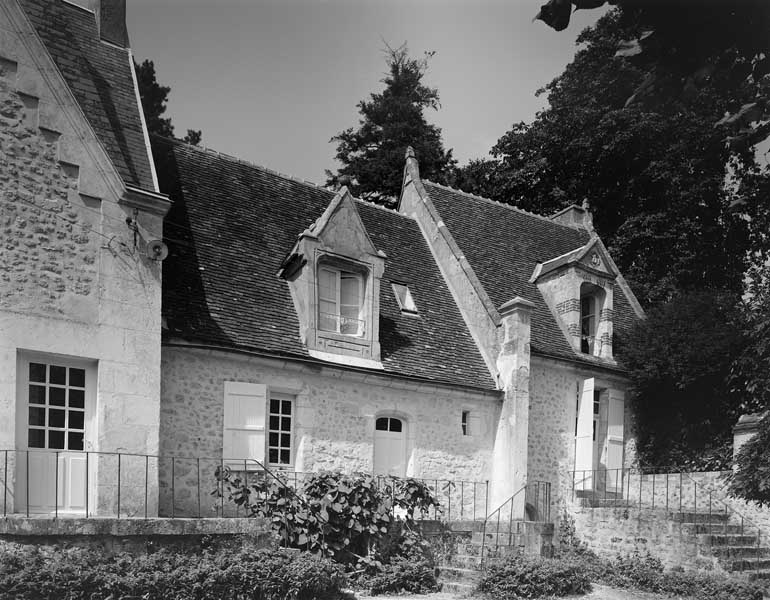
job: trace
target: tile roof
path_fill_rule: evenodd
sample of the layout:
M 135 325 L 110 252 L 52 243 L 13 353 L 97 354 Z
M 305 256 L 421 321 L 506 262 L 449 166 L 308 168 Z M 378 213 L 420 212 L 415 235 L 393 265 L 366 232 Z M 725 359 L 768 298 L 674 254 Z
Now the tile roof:
M 499 307 L 516 296 L 520 296 L 535 303 L 531 325 L 531 348 L 534 353 L 563 357 L 594 364 L 599 362 L 573 351 L 536 285 L 529 280 L 537 264 L 553 259 L 584 246 L 590 240 L 587 230 L 560 224 L 545 217 L 427 181 L 422 182 L 437 210 L 495 306 Z M 637 318 L 620 287 L 616 284 L 614 290 L 614 331 L 622 336 Z
M 307 358 L 308 354 L 299 337 L 299 323 L 287 282 L 276 276 L 282 260 L 294 244 L 297 236 L 320 216 L 335 194 L 321 188 L 215 152 L 164 139 L 153 137 L 153 149 L 162 191 L 169 194 L 174 203 L 163 228 L 171 251 L 163 266 L 163 312 L 170 336 L 225 346 Z M 380 337 L 384 372 L 494 391 L 496 386 L 440 273 L 416 222 L 393 211 L 358 201 L 359 214 L 375 246 L 388 255 L 380 291 Z M 407 282 L 419 311 L 419 318 L 401 314 L 390 281 Z
M 126 184 L 146 190 L 154 190 L 150 159 L 145 141 L 133 78 L 130 51 L 100 41 L 94 13 L 60 0 L 18 0 L 75 97 L 94 131 Z

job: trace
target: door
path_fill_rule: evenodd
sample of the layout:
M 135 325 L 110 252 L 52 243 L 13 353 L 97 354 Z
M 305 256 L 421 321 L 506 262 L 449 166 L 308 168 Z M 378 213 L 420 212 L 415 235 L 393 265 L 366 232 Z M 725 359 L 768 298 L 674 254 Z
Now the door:
M 607 469 L 609 473 L 607 487 L 607 491 L 621 492 L 623 488 L 622 470 L 623 466 L 624 434 L 624 392 L 617 390 L 610 390 L 608 404 L 607 454 Z
M 400 419 L 392 417 L 378 417 L 376 421 L 374 443 L 374 475 L 391 475 L 401 477 L 406 475 L 405 423 Z
M 37 513 L 61 512 L 68 513 L 84 513 L 87 505 L 88 475 L 88 459 L 84 451 L 90 414 L 93 410 L 91 401 L 95 379 L 85 365 L 58 359 L 39 359 L 21 360 L 19 377 L 17 479 L 17 511 Z

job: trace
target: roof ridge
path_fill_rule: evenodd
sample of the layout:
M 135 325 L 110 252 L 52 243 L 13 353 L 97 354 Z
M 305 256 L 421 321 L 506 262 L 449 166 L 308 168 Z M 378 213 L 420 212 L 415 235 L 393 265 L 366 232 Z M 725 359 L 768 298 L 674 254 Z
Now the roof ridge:
M 356 202 L 382 210 L 386 212 L 391 213 L 410 220 L 414 220 L 413 218 L 400 212 L 396 209 L 391 208 L 361 199 L 356 197 L 351 195 L 351 196 Z
M 61 2 L 70 6 L 81 10 L 90 14 L 95 15 L 95 13 L 93 9 L 87 7 L 77 3 L 73 0 L 61 0 Z
M 334 192 L 314 182 L 292 175 L 281 172 L 270 168 L 212 148 L 198 144 L 193 144 L 177 138 L 171 138 L 154 134 L 150 134 L 153 138 L 172 143 L 176 145 L 203 152 L 225 159 L 235 162 L 293 181 L 310 186 L 334 195 Z
M 516 206 L 498 201 L 452 187 L 444 184 L 440 184 L 429 180 L 423 180 L 424 182 L 434 186 L 478 200 L 491 204 L 503 207 L 522 214 L 540 219 L 560 227 L 564 227 L 574 231 L 576 229 L 583 229 L 572 226 L 563 224 L 553 220 L 549 217 L 522 209 Z

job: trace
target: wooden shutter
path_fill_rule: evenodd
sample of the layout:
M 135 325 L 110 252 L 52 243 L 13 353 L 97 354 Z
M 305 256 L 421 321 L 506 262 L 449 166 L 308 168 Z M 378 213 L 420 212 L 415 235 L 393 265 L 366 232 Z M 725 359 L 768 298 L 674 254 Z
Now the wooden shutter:
M 481 438 L 483 433 L 482 430 L 482 420 L 480 416 L 476 411 L 470 411 L 468 422 L 468 427 L 469 435 L 477 438 Z
M 264 462 L 265 456 L 265 417 L 267 402 L 267 385 L 259 384 L 236 382 L 225 382 L 224 397 L 224 412 L 223 457 L 232 466 L 243 465 L 245 459 L 249 459 L 246 464 L 250 468 L 259 467 L 254 461 Z
M 593 483 L 593 464 L 594 452 L 593 429 L 594 416 L 593 411 L 595 378 L 584 379 L 578 405 L 577 426 L 575 449 L 575 483 L 576 489 L 592 489 Z
M 608 474 L 607 491 L 619 492 L 622 488 L 622 476 L 624 441 L 624 392 L 617 390 L 610 390 L 609 394 L 608 411 L 607 456 L 607 466 Z

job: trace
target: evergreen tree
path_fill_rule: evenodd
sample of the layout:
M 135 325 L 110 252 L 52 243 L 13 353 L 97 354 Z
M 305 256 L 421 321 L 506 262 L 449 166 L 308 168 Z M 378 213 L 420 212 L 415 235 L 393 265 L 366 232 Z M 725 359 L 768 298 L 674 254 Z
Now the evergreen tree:
M 436 110 L 440 107 L 438 90 L 425 85 L 423 81 L 432 52 L 419 59 L 410 58 L 406 44 L 394 49 L 387 46 L 385 52 L 388 71 L 382 82 L 386 86 L 382 92 L 371 94 L 369 99 L 361 101 L 357 104 L 361 118 L 358 127 L 346 129 L 330 140 L 337 143 L 336 159 L 342 164 L 335 175 L 327 170 L 327 185 L 335 186 L 347 184 L 355 196 L 380 204 L 392 206 L 397 201 L 401 188 L 405 153 L 408 146 L 412 146 L 419 161 L 422 176 L 439 183 L 446 182 L 455 164 L 451 150 L 444 151 L 440 128 L 427 122 L 424 113 L 427 108 Z
M 170 118 L 162 116 L 167 108 L 168 94 L 172 91 L 170 87 L 160 85 L 157 80 L 153 61 L 145 59 L 141 64 L 134 63 L 139 91 L 148 133 L 170 138 L 174 138 L 174 128 Z M 188 143 L 196 145 L 200 143 L 202 137 L 201 130 L 188 130 L 183 140 Z

